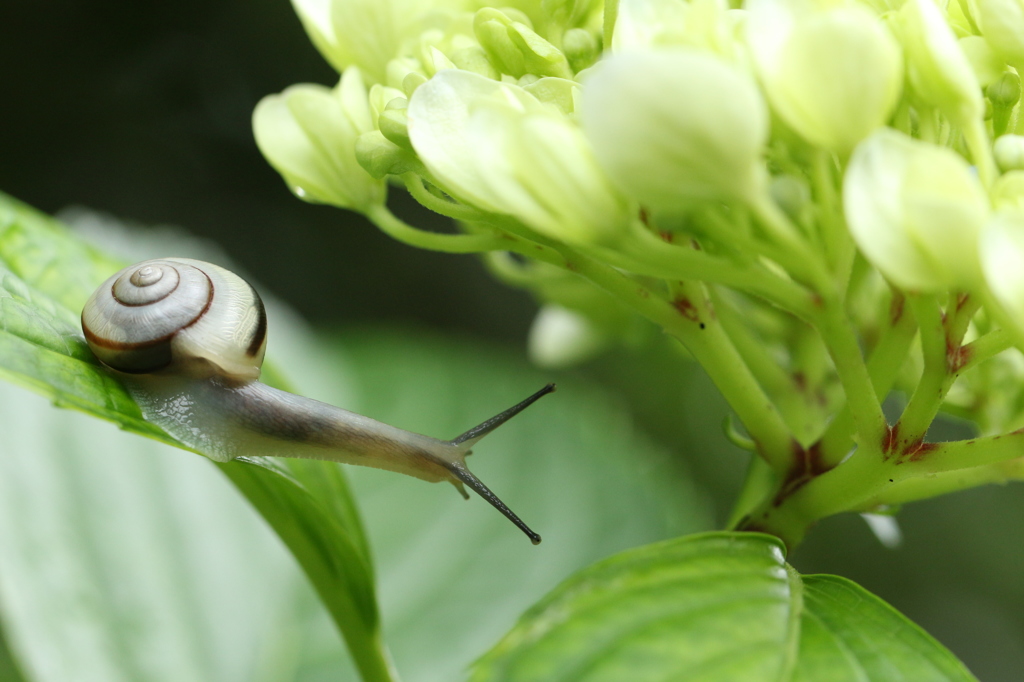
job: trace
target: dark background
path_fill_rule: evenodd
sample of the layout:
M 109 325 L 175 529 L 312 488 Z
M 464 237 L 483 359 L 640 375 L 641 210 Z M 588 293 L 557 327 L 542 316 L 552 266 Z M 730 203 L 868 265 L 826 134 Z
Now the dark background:
M 300 81 L 333 85 L 338 77 L 309 44 L 287 0 L 182 0 L 172 3 L 83 0 L 5 0 L 0 11 L 0 189 L 48 212 L 78 204 L 145 225 L 174 224 L 217 242 L 254 278 L 322 327 L 382 324 L 434 328 L 521 348 L 535 307 L 528 296 L 493 282 L 476 259 L 417 251 L 383 236 L 357 215 L 296 200 L 259 154 L 251 137 L 250 114 L 258 99 Z M 1024 493 L 1016 486 L 985 488 L 909 506 L 900 517 L 907 540 L 902 550 L 883 550 L 858 517 L 846 516 L 821 523 L 791 558 L 803 572 L 834 572 L 854 579 L 895 605 L 959 654 L 982 680 L 1019 680 L 1024 669 Z M 723 518 L 743 469 L 743 457 L 723 441 L 719 428 L 725 407 L 705 377 L 684 369 L 684 380 L 663 368 L 668 352 L 662 348 L 618 352 L 583 370 L 629 398 L 639 422 L 683 457 L 698 480 L 713 492 Z M 396 191 L 393 208 L 423 226 L 426 219 Z
M 171 3 L 85 0 L 5 0 L 0 9 L 0 94 L 0 189 L 50 213 L 75 203 L 147 225 L 175 224 L 216 241 L 263 286 L 288 300 L 310 321 L 326 323 L 392 319 L 411 320 L 497 338 L 522 337 L 533 309 L 526 296 L 495 283 L 474 258 L 423 253 L 383 236 L 357 214 L 299 202 L 260 155 L 251 136 L 250 116 L 259 99 L 300 81 L 334 86 L 338 76 L 311 46 L 288 0 L 184 0 Z M 394 191 L 394 210 L 403 215 L 411 209 L 403 191 Z

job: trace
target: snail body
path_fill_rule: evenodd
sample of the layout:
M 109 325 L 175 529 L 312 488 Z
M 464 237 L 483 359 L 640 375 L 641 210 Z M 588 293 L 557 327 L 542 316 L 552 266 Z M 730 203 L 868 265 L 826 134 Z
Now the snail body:
M 82 311 L 82 328 L 88 344 L 101 363 L 117 374 L 138 404 L 144 416 L 184 444 L 221 463 L 240 457 L 276 456 L 326 460 L 385 469 L 432 482 L 449 481 L 467 498 L 464 486 L 472 488 L 519 527 L 536 545 L 541 539 L 468 470 L 465 460 L 476 442 L 554 388 L 550 384 L 520 403 L 450 441 L 407 431 L 325 403 L 269 387 L 258 380 L 266 345 L 268 319 L 258 294 L 243 278 L 215 265 L 190 259 L 166 258 L 138 263 L 113 275 L 94 292 Z

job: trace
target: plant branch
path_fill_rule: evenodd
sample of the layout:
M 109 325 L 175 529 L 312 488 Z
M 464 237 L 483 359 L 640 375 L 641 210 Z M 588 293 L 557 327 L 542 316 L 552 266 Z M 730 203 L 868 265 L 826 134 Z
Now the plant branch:
M 537 258 L 576 273 L 608 292 L 660 326 L 682 343 L 709 375 L 758 445 L 759 453 L 775 468 L 784 469 L 790 465 L 794 441 L 788 428 L 718 321 L 702 283 L 684 282 L 678 285 L 679 294 L 671 301 L 617 270 L 576 252 L 572 248 L 539 238 L 532 240 L 513 234 L 506 248 L 532 258 Z
M 887 326 L 868 359 L 867 368 L 876 396 L 883 397 L 889 393 L 906 359 L 917 330 L 916 320 L 905 308 L 905 297 L 895 289 Z M 847 456 L 854 444 L 850 436 L 856 427 L 848 404 L 844 404 L 830 424 L 822 438 L 820 448 L 823 467 L 827 469 L 834 467 Z
M 847 398 L 847 404 L 861 444 L 882 442 L 888 427 L 875 386 L 863 357 L 855 334 L 844 314 L 837 300 L 828 301 L 817 325 L 834 364 Z
M 382 231 L 397 240 L 412 246 L 428 250 L 450 253 L 475 253 L 508 249 L 507 240 L 501 236 L 490 235 L 445 234 L 426 231 L 411 226 L 400 219 L 384 206 L 374 206 L 366 212 L 366 216 Z

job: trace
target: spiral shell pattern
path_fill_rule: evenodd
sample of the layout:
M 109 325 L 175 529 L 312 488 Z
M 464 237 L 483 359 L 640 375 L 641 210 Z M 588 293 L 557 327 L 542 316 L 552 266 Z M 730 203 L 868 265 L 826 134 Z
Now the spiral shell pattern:
M 136 374 L 167 370 L 201 375 L 221 374 L 240 380 L 255 380 L 259 375 L 266 341 L 266 316 L 262 302 L 253 288 L 238 276 L 218 266 L 190 259 L 166 258 L 137 263 L 113 275 L 93 293 L 82 312 L 82 328 L 90 347 L 101 362 L 118 371 Z

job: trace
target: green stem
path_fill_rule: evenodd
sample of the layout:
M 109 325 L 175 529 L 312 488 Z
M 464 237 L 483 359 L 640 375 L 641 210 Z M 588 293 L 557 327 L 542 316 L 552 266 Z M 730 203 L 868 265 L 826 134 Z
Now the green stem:
M 905 299 L 901 293 L 894 291 L 894 303 L 890 309 L 889 323 L 868 359 L 867 368 L 876 396 L 888 395 L 906 359 L 917 330 L 915 318 L 905 308 Z M 822 438 L 820 448 L 824 469 L 832 468 L 845 458 L 854 444 L 851 438 L 855 426 L 849 405 L 845 404 L 832 421 Z
M 773 398 L 777 402 L 798 403 L 802 401 L 793 378 L 769 353 L 765 342 L 757 338 L 747 321 L 727 297 L 712 289 L 710 294 L 716 315 L 726 333 L 735 345 L 737 350 L 758 381 Z
M 783 260 L 779 264 L 823 295 L 827 294 L 832 288 L 829 275 L 822 265 L 820 257 L 812 250 L 807 242 L 785 214 L 771 199 L 763 195 L 759 196 L 750 202 L 750 207 L 758 220 L 775 240 L 785 247 Z
M 672 280 L 694 280 L 723 285 L 751 294 L 803 319 L 810 319 L 815 303 L 811 294 L 798 285 L 777 275 L 755 263 L 740 265 L 689 247 L 669 244 L 644 229 L 634 228 L 629 238 L 616 249 L 592 248 L 587 251 L 613 265 L 643 275 Z
M 960 370 L 961 375 L 966 373 L 985 361 L 1012 347 L 1014 343 L 1013 335 L 1003 329 L 996 329 L 963 346 L 963 355 L 966 359 Z
M 924 361 L 924 369 L 921 379 L 899 421 L 898 439 L 894 446 L 901 450 L 923 441 L 951 386 L 962 371 L 961 360 L 964 356 L 961 350 L 961 343 L 969 323 L 980 303 L 977 297 L 952 297 L 944 320 L 940 312 L 935 298 L 930 296 L 912 296 L 910 301 L 919 323 Z
M 762 457 L 751 457 L 741 490 L 733 507 L 726 525 L 726 529 L 736 529 L 752 512 L 778 484 L 779 476 L 777 472 L 771 468 Z
M 486 218 L 486 214 L 472 207 L 443 199 L 430 192 L 424 185 L 423 179 L 415 173 L 406 173 L 402 177 L 404 183 L 411 196 L 425 207 L 434 212 L 456 220 L 467 222 L 475 222 Z
M 384 206 L 374 206 L 366 212 L 366 216 L 380 229 L 386 234 L 397 240 L 418 248 L 449 253 L 476 253 L 497 250 L 508 250 L 508 244 L 504 237 L 493 235 L 444 234 L 425 231 L 411 226 L 398 218 Z
M 848 408 L 852 416 L 861 445 L 868 443 L 881 443 L 888 431 L 888 427 L 873 381 L 863 357 L 856 337 L 838 302 L 833 300 L 826 303 L 818 328 L 835 366 L 846 395 Z
M 998 173 L 987 131 L 984 122 L 979 118 L 971 118 L 962 128 L 965 141 L 978 172 L 979 177 L 986 190 L 990 189 Z
M 866 501 L 863 508 L 868 509 L 884 505 L 897 505 L 990 484 L 1024 480 L 1024 456 L 985 465 L 943 472 L 925 476 L 909 478 L 894 484 L 878 495 Z
M 924 366 L 923 373 L 913 394 L 899 421 L 899 445 L 894 444 L 898 450 L 905 445 L 923 440 L 928 428 L 934 419 L 945 393 L 942 389 L 947 373 L 947 356 L 946 333 L 940 309 L 934 296 L 911 295 L 909 299 L 919 326 Z
M 845 228 L 838 224 L 837 218 L 841 218 L 841 211 L 832 174 L 832 158 L 828 151 L 822 149 L 814 151 L 812 161 L 812 180 L 815 193 L 819 199 L 818 204 L 821 209 L 820 223 L 823 229 L 822 239 L 830 265 L 838 272 L 844 257 L 843 252 L 853 250 L 842 246 L 849 241 Z
M 519 236 L 512 236 L 507 248 L 532 258 L 537 258 L 576 273 L 603 289 L 658 325 L 682 343 L 709 375 L 758 446 L 760 454 L 775 468 L 783 470 L 791 465 L 794 440 L 782 418 L 737 351 L 714 314 L 702 284 L 686 282 L 679 284 L 679 294 L 672 302 L 624 274 L 561 245 L 531 241 Z
M 912 476 L 926 476 L 998 463 L 1019 458 L 1024 454 L 1024 431 L 1016 431 L 1011 433 L 961 441 L 933 444 L 915 453 L 905 463 L 905 478 Z

